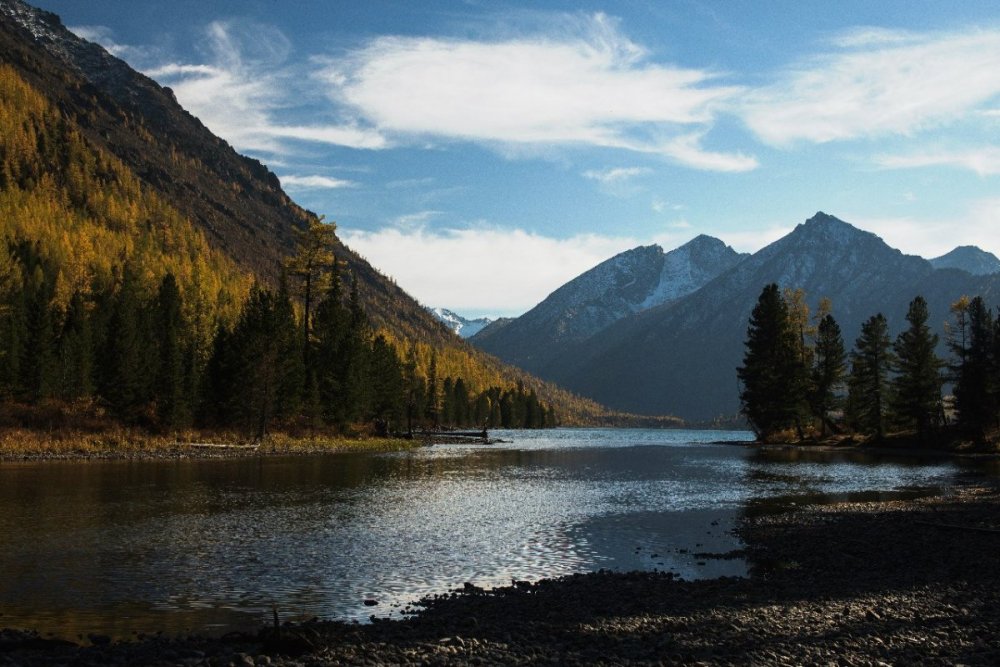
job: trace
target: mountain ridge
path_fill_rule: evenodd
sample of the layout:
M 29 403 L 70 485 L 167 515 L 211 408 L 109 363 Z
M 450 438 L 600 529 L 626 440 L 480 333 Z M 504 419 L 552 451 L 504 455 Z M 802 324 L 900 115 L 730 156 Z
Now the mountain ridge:
M 437 307 L 428 307 L 429 312 L 461 338 L 466 339 L 474 335 L 495 321 L 486 317 L 470 319 L 460 315 L 449 309 Z
M 820 211 L 786 235 L 730 268 L 695 291 L 675 301 L 621 319 L 585 341 L 568 346 L 549 359 L 539 375 L 614 408 L 641 414 L 671 413 L 688 420 L 706 420 L 735 414 L 739 406 L 735 369 L 741 363 L 747 320 L 762 287 L 772 282 L 791 289 L 803 288 L 813 313 L 820 299 L 829 296 L 847 347 L 852 347 L 863 320 L 880 311 L 888 318 L 893 335 L 902 327 L 908 302 L 919 293 L 928 300 L 937 331 L 941 333 L 952 302 L 963 294 L 980 294 L 986 298 L 1000 298 L 1000 277 L 977 277 L 956 269 L 935 269 L 928 260 L 893 249 L 879 237 Z
M 929 260 L 934 268 L 954 268 L 962 270 L 974 275 L 988 275 L 1000 272 L 1000 260 L 993 254 L 974 246 L 959 246 L 946 254 Z
M 695 290 L 744 257 L 718 239 L 701 235 L 667 253 L 658 245 L 640 246 L 620 253 L 567 282 L 522 316 L 500 326 L 488 327 L 470 339 L 474 345 L 531 372 L 544 372 L 547 359 L 566 346 L 575 346 L 618 321 L 647 309 L 670 303 Z

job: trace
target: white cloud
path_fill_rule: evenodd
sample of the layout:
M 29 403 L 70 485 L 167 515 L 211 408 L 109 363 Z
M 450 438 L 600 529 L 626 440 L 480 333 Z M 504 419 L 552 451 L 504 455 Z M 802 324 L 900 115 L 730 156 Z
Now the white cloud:
M 442 211 L 432 210 L 424 210 L 418 212 L 396 216 L 392 221 L 393 225 L 404 230 L 410 230 L 421 227 L 435 218 L 441 215 Z
M 316 77 L 327 85 L 333 102 L 347 105 L 382 132 L 408 138 L 435 137 L 509 146 L 585 145 L 661 154 L 690 167 L 714 170 L 747 170 L 757 166 L 752 157 L 706 152 L 700 146 L 701 135 L 710 128 L 722 105 L 731 100 L 741 89 L 717 83 L 714 73 L 647 62 L 644 50 L 619 32 L 616 22 L 601 14 L 591 17 L 583 34 L 525 37 L 503 41 L 404 37 L 381 37 L 341 59 L 327 61 Z
M 318 175 L 284 175 L 279 177 L 281 183 L 283 187 L 291 189 L 334 189 L 354 187 L 358 184 L 353 181 Z
M 277 28 L 255 24 L 215 21 L 205 29 L 203 47 L 208 63 L 163 63 L 146 69 L 145 73 L 159 82 L 172 88 L 179 102 L 214 132 L 233 144 L 239 150 L 275 153 L 290 153 L 289 140 L 310 142 L 364 149 L 381 149 L 389 145 L 381 134 L 349 118 L 339 122 L 312 125 L 286 124 L 277 120 L 303 91 L 297 89 L 303 76 L 286 62 L 291 45 Z
M 1000 174 L 1000 147 L 984 147 L 974 149 L 950 151 L 946 150 L 920 152 L 904 155 L 886 155 L 876 156 L 875 161 L 879 166 L 892 169 L 905 168 L 915 168 L 935 166 L 946 166 L 970 170 L 981 176 L 988 176 Z
M 69 30 L 81 38 L 100 45 L 113 56 L 135 63 L 140 63 L 152 56 L 149 48 L 132 46 L 119 43 L 114 36 L 114 32 L 110 27 L 98 25 L 85 25 L 83 26 L 69 26 Z
M 1000 197 L 974 201 L 961 216 L 950 219 L 921 219 L 910 217 L 898 217 L 892 218 L 855 216 L 847 218 L 856 226 L 872 232 L 883 238 L 889 245 L 906 253 L 931 258 L 945 254 L 960 245 L 975 245 L 987 251 L 1000 255 L 1000 247 L 997 240 L 997 222 L 1000 218 Z
M 749 127 L 764 141 L 778 146 L 801 140 L 819 143 L 865 137 L 912 134 L 925 129 L 975 117 L 1000 94 L 1000 30 L 973 30 L 949 33 L 906 33 L 868 29 L 845 34 L 838 44 L 840 50 L 816 56 L 785 72 L 777 83 L 746 95 L 742 112 Z
M 610 168 L 602 170 L 588 170 L 583 172 L 583 176 L 591 180 L 595 180 L 603 184 L 607 185 L 619 183 L 650 173 L 651 169 L 639 167 L 621 167 L 617 168 Z
M 384 228 L 373 232 L 340 228 L 337 232 L 347 244 L 396 280 L 398 284 L 424 304 L 476 312 L 493 311 L 499 314 L 520 314 L 531 308 L 564 283 L 619 252 L 640 245 L 635 239 L 583 234 L 564 239 L 557 239 L 519 230 L 489 228 L 433 231 L 422 228 L 412 229 Z

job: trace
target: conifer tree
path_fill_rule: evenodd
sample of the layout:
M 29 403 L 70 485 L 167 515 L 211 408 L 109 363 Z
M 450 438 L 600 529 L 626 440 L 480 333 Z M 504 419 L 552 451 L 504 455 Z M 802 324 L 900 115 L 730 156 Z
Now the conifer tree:
M 827 314 L 820 320 L 817 330 L 814 354 L 814 363 L 811 375 L 811 404 L 814 414 L 821 423 L 821 432 L 825 434 L 830 412 L 836 409 L 839 403 L 837 394 L 842 382 L 846 367 L 846 355 L 839 325 L 831 314 Z
M 229 340 L 229 349 L 220 356 L 230 356 L 232 380 L 228 412 L 259 438 L 264 438 L 274 417 L 291 417 L 300 399 L 302 384 L 301 360 L 297 325 L 286 290 L 282 289 L 277 294 L 255 285 Z
M 32 274 L 26 281 L 24 307 L 24 343 L 21 349 L 22 357 L 19 364 L 21 393 L 23 398 L 32 402 L 51 397 L 56 393 L 57 377 L 57 346 L 56 323 L 57 317 L 53 312 L 52 300 L 54 284 L 45 274 L 41 266 L 36 266 Z
M 860 335 L 851 354 L 851 370 L 848 382 L 848 399 L 847 410 L 849 422 L 859 431 L 874 434 L 880 438 L 884 435 L 886 417 L 888 410 L 890 370 L 894 359 L 886 318 L 880 313 L 873 316 L 863 323 Z
M 394 349 L 383 336 L 379 334 L 372 343 L 371 365 L 373 396 L 371 417 L 376 425 L 376 430 L 383 435 L 387 435 L 390 429 L 397 430 L 401 428 L 403 420 L 404 381 L 402 365 Z
M 403 368 L 404 385 L 405 393 L 405 415 L 407 432 L 411 434 L 414 426 L 422 423 L 426 397 L 426 385 L 424 380 L 419 374 L 417 368 L 416 352 L 412 344 L 407 353 L 407 358 Z
M 313 304 L 316 295 L 321 295 L 327 290 L 331 267 L 336 266 L 333 252 L 336 224 L 332 222 L 328 223 L 321 217 L 310 219 L 304 229 L 295 229 L 296 253 L 287 261 L 287 270 L 289 275 L 298 281 L 299 289 L 303 302 L 303 342 L 308 343 L 311 337 Z M 310 345 L 304 344 L 304 363 L 309 366 Z
M 927 323 L 929 317 L 927 303 L 920 295 L 910 302 L 906 318 L 910 326 L 899 334 L 894 345 L 896 375 L 892 383 L 892 410 L 903 427 L 915 428 L 919 436 L 925 437 L 937 421 L 941 412 L 942 361 L 935 352 L 939 337 L 932 333 Z
M 322 416 L 329 424 L 342 425 L 348 420 L 344 410 L 345 381 L 346 383 L 344 357 L 346 353 L 347 341 L 350 324 L 350 314 L 341 301 L 341 283 L 334 263 L 331 269 L 325 297 L 317 307 L 313 327 L 311 372 L 315 379 Z
M 952 310 L 956 318 L 956 329 L 964 330 L 964 336 L 949 341 L 949 345 L 957 360 L 952 367 L 953 374 L 955 405 L 960 426 L 974 438 L 982 439 L 995 422 L 997 413 L 996 393 L 997 369 L 994 355 L 995 343 L 995 325 L 992 314 L 981 298 L 977 296 L 971 300 L 965 299 L 959 302 L 960 312 L 953 306 Z
M 453 390 L 453 420 L 456 425 L 463 427 L 470 424 L 469 414 L 470 410 L 470 402 L 468 390 L 462 377 L 455 379 Z
M 746 349 L 743 365 L 736 370 L 742 386 L 740 395 L 741 411 L 747 418 L 759 439 L 764 440 L 797 423 L 805 396 L 799 332 L 793 330 L 790 323 L 787 305 L 777 285 L 771 284 L 764 287 L 751 315 L 745 345 Z
M 168 272 L 161 281 L 156 297 L 154 318 L 157 341 L 157 368 L 155 386 L 155 396 L 158 420 L 162 426 L 171 429 L 180 427 L 187 423 L 189 413 L 185 394 L 186 384 L 185 380 L 184 355 L 185 347 L 182 339 L 184 327 L 182 319 L 182 301 L 180 292 L 173 274 Z
M 126 263 L 122 268 L 121 281 L 118 290 L 111 303 L 111 312 L 104 338 L 104 347 L 100 362 L 102 380 L 100 386 L 101 395 L 106 399 L 117 416 L 127 422 L 135 421 L 139 416 L 143 405 L 146 400 L 150 374 L 147 352 L 145 346 L 150 337 L 144 325 L 137 278 L 130 264 Z
M 425 403 L 423 412 L 423 416 L 431 426 L 436 427 L 439 425 L 439 399 L 437 381 L 437 361 L 436 350 L 432 354 L 428 369 L 426 386 Z
M 94 346 L 90 318 L 87 312 L 85 299 L 78 289 L 72 296 L 68 305 L 59 342 L 59 394 L 64 400 L 71 401 L 91 396 L 94 390 L 93 378 L 94 372 Z

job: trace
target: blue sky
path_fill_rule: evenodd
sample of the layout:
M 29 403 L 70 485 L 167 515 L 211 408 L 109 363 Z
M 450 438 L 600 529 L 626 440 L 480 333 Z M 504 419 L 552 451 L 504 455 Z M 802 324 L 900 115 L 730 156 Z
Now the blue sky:
M 337 223 L 340 236 L 422 302 L 470 315 L 519 315 L 573 276 L 622 250 L 655 242 L 669 250 L 702 233 L 717 236 L 742 252 L 760 249 L 821 209 L 873 232 L 904 252 L 932 257 L 967 243 L 1000 254 L 1000 13 L 995 2 L 697 2 L 394 2 L 150 0 L 108 1 L 36 0 L 81 35 L 92 39 L 175 91 L 180 103 L 239 150 L 268 163 L 295 201 Z

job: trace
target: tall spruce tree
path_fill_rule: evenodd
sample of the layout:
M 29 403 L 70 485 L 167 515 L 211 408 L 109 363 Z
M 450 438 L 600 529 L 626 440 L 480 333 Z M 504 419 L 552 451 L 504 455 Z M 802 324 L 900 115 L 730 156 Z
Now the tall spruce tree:
M 380 335 L 373 340 L 371 356 L 372 412 L 371 416 L 379 434 L 386 435 L 391 431 L 397 431 L 402 428 L 404 420 L 404 382 L 402 366 L 394 348 L 389 344 L 384 336 Z
M 138 419 L 147 400 L 151 373 L 147 343 L 151 339 L 143 312 L 137 277 L 130 263 L 123 264 L 119 287 L 111 303 L 111 313 L 108 319 L 100 362 L 101 374 L 100 393 L 106 399 L 117 416 L 127 422 L 132 422 Z
M 803 370 L 799 332 L 792 329 L 786 302 L 776 283 L 764 287 L 751 315 L 747 332 L 743 365 L 736 370 L 741 384 L 741 409 L 760 440 L 767 440 L 779 432 L 796 425 L 801 415 L 804 398 Z
M 902 427 L 915 429 L 920 437 L 925 437 L 939 420 L 942 411 L 941 400 L 941 388 L 943 381 L 941 374 L 943 363 L 935 352 L 939 337 L 932 333 L 927 323 L 929 315 L 926 301 L 918 295 L 910 303 L 906 317 L 909 327 L 898 335 L 894 345 L 896 375 L 892 383 L 892 411 Z
M 954 386 L 953 390 L 959 425 L 973 438 L 982 439 L 995 423 L 997 415 L 997 360 L 994 355 L 995 345 L 995 325 L 992 314 L 981 297 L 959 300 L 952 309 L 956 319 L 955 330 L 961 330 L 965 333 L 960 337 L 952 337 L 948 345 L 957 359 L 951 367 Z
M 829 413 L 839 407 L 840 401 L 838 397 L 846 367 L 846 356 L 840 328 L 833 316 L 827 313 L 818 323 L 814 353 L 814 363 L 811 375 L 811 404 L 813 413 L 820 422 L 821 433 L 825 434 L 829 419 Z
M 860 335 L 851 354 L 851 368 L 848 384 L 848 399 L 847 408 L 848 420 L 854 428 L 862 432 L 873 434 L 879 438 L 883 437 L 888 410 L 890 370 L 893 362 L 892 344 L 888 332 L 888 325 L 884 316 L 880 313 L 873 316 L 863 323 Z
M 155 334 L 157 338 L 157 364 L 155 385 L 154 389 L 158 420 L 161 426 L 172 429 L 178 428 L 188 423 L 190 414 L 185 392 L 187 386 L 185 375 L 185 344 L 183 340 L 184 324 L 182 317 L 182 298 L 173 274 L 168 272 L 161 281 L 154 305 Z
M 94 372 L 94 345 L 90 317 L 87 311 L 86 301 L 79 290 L 74 292 L 68 304 L 59 341 L 59 395 L 63 400 L 72 401 L 90 397 L 94 390 L 93 376 Z
M 333 252 L 336 224 L 332 222 L 328 223 L 321 217 L 317 219 L 310 219 L 304 229 L 295 229 L 296 243 L 296 253 L 287 261 L 286 268 L 289 275 L 298 282 L 298 288 L 303 304 L 302 338 L 303 342 L 303 361 L 307 369 L 311 367 L 309 356 L 312 350 L 309 344 L 312 328 L 312 317 L 314 302 L 317 296 L 322 296 L 327 289 L 331 268 L 335 266 L 335 260 Z
M 232 368 L 228 411 L 258 439 L 266 436 L 273 420 L 277 417 L 290 417 L 293 407 L 297 407 L 302 387 L 301 359 L 297 326 L 287 292 L 283 289 L 276 293 L 255 285 L 229 340 L 229 349 L 224 354 L 229 357 Z

